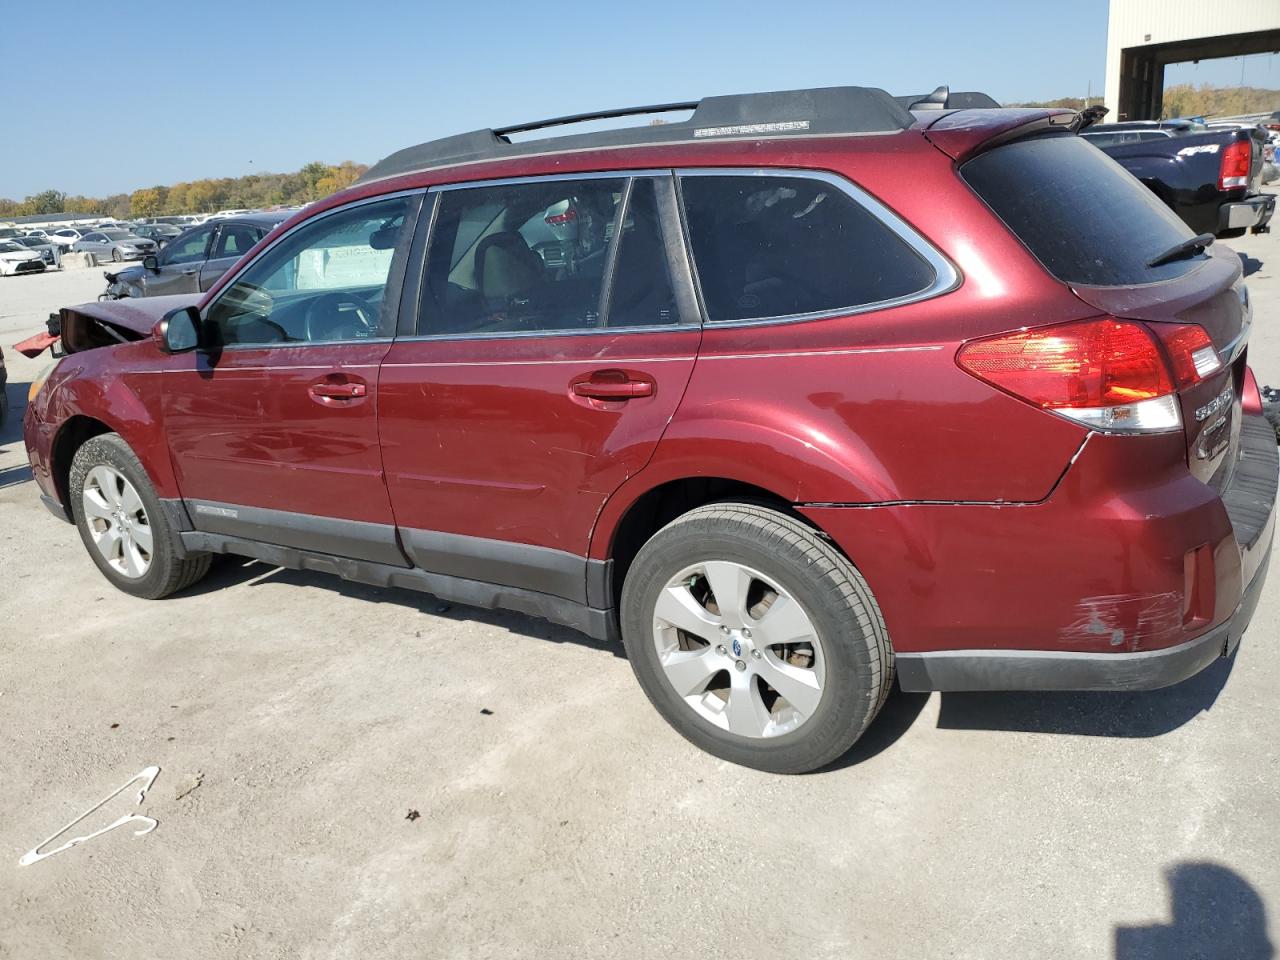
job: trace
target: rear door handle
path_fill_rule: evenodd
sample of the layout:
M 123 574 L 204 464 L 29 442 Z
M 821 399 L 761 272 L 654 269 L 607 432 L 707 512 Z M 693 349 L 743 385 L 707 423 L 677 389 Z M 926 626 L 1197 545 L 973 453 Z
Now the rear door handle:
M 576 396 L 599 400 L 626 400 L 631 398 L 653 396 L 655 384 L 651 381 L 627 378 L 618 380 L 593 379 L 576 382 L 572 385 L 572 391 Z

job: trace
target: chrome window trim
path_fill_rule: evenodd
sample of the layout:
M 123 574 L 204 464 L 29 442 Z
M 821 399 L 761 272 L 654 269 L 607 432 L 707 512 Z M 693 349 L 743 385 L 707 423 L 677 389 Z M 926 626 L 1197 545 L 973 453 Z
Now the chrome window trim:
M 696 177 L 785 177 L 817 180 L 828 184 L 844 193 L 907 244 L 934 272 L 934 281 L 915 293 L 870 303 L 815 312 L 733 320 L 712 320 L 704 314 L 704 325 L 716 329 L 803 322 L 849 316 L 887 309 L 925 300 L 951 292 L 960 285 L 961 275 L 957 267 L 928 241 L 889 207 L 845 177 L 826 171 L 800 168 L 768 167 L 707 167 L 703 168 L 675 168 L 677 180 Z M 696 254 L 690 242 L 689 254 L 694 266 L 694 274 L 697 279 Z M 697 290 L 701 301 L 702 295 L 700 281 Z
M 228 278 L 215 297 L 200 309 L 200 319 L 202 324 L 206 322 L 208 313 L 235 284 L 240 276 L 299 230 L 320 222 L 329 217 L 373 203 L 427 194 L 426 188 L 413 188 L 394 192 L 367 197 L 337 206 L 315 216 L 304 219 L 279 235 L 250 260 L 244 263 Z M 216 348 L 217 352 L 248 350 L 257 350 L 386 342 L 390 342 L 395 339 L 394 334 L 389 337 L 363 338 L 317 341 L 292 341 L 258 344 L 238 344 L 222 345 Z M 211 252 L 213 239 L 217 228 L 216 224 L 205 253 Z M 197 352 L 211 352 L 199 347 Z M 413 239 L 412 235 L 408 240 L 411 248 Z
M 567 328 L 554 330 L 510 331 L 456 334 L 414 334 L 395 337 L 398 342 L 497 340 L 542 338 L 576 336 L 621 336 L 647 333 L 701 330 L 700 317 L 690 321 L 659 325 L 641 325 L 626 327 Z M 448 191 L 541 182 L 612 179 L 625 180 L 624 191 L 629 193 L 633 179 L 643 177 L 673 179 L 674 171 L 670 168 L 644 168 L 581 173 L 544 174 L 436 185 L 428 189 L 428 194 L 444 193 Z M 420 299 L 426 284 L 426 271 L 439 203 L 432 213 L 430 231 L 423 254 Z

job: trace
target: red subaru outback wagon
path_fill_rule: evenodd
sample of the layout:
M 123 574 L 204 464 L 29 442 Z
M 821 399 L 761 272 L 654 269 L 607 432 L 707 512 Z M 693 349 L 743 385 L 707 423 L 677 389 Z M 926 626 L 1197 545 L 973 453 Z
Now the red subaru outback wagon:
M 1178 682 L 1234 651 L 1263 586 L 1273 529 L 1278 453 L 1246 358 L 1251 310 L 1238 257 L 1186 228 L 1139 182 L 1079 136 L 1076 115 L 1045 110 L 909 109 L 879 89 L 838 88 L 703 99 L 684 122 L 512 143 L 509 135 L 581 117 L 452 137 L 397 152 L 355 184 L 281 224 L 204 296 L 90 304 L 61 310 L 60 332 L 66 352 L 26 411 L 25 436 L 36 479 L 52 512 L 75 523 L 93 561 L 120 590 L 154 599 L 194 584 L 219 552 L 541 616 L 599 638 L 620 638 L 643 689 L 671 726 L 711 754 L 770 771 L 805 772 L 838 758 L 872 722 L 896 677 L 904 690 L 1145 689 Z

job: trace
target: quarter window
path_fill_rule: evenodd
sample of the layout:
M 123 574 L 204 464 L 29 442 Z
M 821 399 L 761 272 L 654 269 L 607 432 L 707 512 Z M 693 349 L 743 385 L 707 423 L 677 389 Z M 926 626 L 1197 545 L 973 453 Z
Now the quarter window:
M 909 296 L 927 289 L 935 280 L 934 270 L 907 242 L 847 193 L 825 179 L 784 176 L 699 175 L 682 177 L 681 185 L 691 245 L 709 321 L 738 321 L 850 310 Z
M 433 335 L 475 335 L 532 332 L 575 332 L 607 328 L 663 325 L 679 321 L 658 199 L 659 189 L 670 191 L 670 181 L 636 178 L 629 192 L 627 179 L 537 180 L 492 186 L 443 191 L 429 251 L 419 333 Z
M 393 327 L 394 305 L 385 303 L 385 292 L 396 247 L 403 245 L 409 199 L 402 197 L 354 207 L 323 217 L 297 230 L 248 266 L 211 306 L 204 323 L 211 345 L 259 345 L 356 340 L 379 336 Z

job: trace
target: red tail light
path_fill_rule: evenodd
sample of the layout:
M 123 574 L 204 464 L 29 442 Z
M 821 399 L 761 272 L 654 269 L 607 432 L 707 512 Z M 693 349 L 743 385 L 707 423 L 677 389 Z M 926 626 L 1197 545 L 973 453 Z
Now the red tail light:
M 1173 429 L 1182 423 L 1174 390 L 1192 384 L 1221 365 L 1205 331 L 1195 325 L 1170 325 L 1165 338 L 1169 361 L 1146 325 L 1107 317 L 1015 332 L 965 343 L 957 353 L 957 363 L 963 370 L 1021 399 L 1087 425 L 1109 430 L 1136 432 Z
M 1234 142 L 1228 145 L 1222 153 L 1219 181 L 1219 189 L 1224 190 L 1248 186 L 1252 155 L 1251 143 L 1247 140 Z

